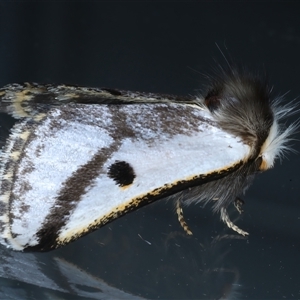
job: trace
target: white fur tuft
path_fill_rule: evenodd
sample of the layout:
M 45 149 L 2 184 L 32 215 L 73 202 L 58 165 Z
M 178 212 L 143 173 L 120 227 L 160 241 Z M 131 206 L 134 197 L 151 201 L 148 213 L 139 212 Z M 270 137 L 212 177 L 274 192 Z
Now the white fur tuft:
M 279 102 L 283 99 L 279 98 L 272 103 L 272 108 L 274 115 L 274 121 L 271 127 L 270 132 L 268 137 L 264 143 L 261 149 L 261 156 L 263 159 L 262 169 L 268 169 L 273 167 L 275 160 L 278 156 L 280 160 L 284 157 L 286 152 L 290 151 L 294 151 L 288 144 L 292 139 L 291 137 L 299 127 L 299 123 L 297 122 L 292 124 L 284 129 L 282 127 L 279 123 L 281 120 L 298 112 L 295 104 L 291 104 L 283 106 L 279 106 Z

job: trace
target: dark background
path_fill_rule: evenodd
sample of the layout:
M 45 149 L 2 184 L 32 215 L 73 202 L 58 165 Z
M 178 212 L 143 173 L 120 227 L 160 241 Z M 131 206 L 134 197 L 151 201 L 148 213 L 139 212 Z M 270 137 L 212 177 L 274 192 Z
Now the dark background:
M 0 1 L 0 86 L 14 82 L 33 81 L 43 83 L 61 83 L 175 94 L 196 94 L 203 86 L 203 73 L 209 73 L 217 63 L 226 64 L 219 47 L 226 56 L 256 72 L 266 70 L 274 90 L 274 96 L 285 94 L 286 103 L 293 100 L 300 95 L 300 9 L 299 2 L 143 2 L 16 2 Z M 132 213 L 120 219 L 66 247 L 49 253 L 17 255 L 1 248 L 0 285 L 0 299 L 54 299 L 97 298 L 110 299 L 107 292 L 100 285 L 101 279 L 108 285 L 143 298 L 166 299 L 217 299 L 222 297 L 233 299 L 300 299 L 300 283 L 299 276 L 300 254 L 299 153 L 289 153 L 282 163 L 278 160 L 275 168 L 259 176 L 244 198 L 246 211 L 237 223 L 243 229 L 250 232 L 249 239 L 241 239 L 220 222 L 218 215 L 213 215 L 209 207 L 192 206 L 184 210 L 185 216 L 194 233 L 192 237 L 185 237 L 177 221 L 172 203 L 161 201 Z M 75 268 L 67 276 L 57 262 L 56 257 L 63 258 Z M 92 284 L 74 282 L 79 267 L 84 273 L 85 279 L 94 280 Z M 53 280 L 55 285 L 47 285 L 38 272 Z M 294 149 L 300 150 L 299 141 L 293 141 Z M 298 118 L 294 116 L 287 120 L 287 125 Z M 34 267 L 32 273 L 26 271 L 29 265 Z M 238 217 L 232 209 L 231 218 Z M 2 125 L 3 135 L 5 139 L 5 125 Z M 121 294 L 112 298 L 121 298 Z

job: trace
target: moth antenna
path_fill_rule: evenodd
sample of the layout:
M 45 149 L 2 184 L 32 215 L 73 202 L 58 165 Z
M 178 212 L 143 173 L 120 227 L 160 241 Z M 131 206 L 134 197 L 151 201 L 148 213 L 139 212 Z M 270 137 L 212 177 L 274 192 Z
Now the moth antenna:
M 183 215 L 183 211 L 181 206 L 181 202 L 179 198 L 175 203 L 176 207 L 176 211 L 178 219 L 179 222 L 181 226 L 188 236 L 189 235 L 193 235 L 192 231 L 189 228 L 189 227 L 186 222 Z
M 230 228 L 240 234 L 244 236 L 249 235 L 249 233 L 244 231 L 234 224 L 230 219 L 227 211 L 226 208 L 222 207 L 220 211 L 221 216 L 221 220 Z

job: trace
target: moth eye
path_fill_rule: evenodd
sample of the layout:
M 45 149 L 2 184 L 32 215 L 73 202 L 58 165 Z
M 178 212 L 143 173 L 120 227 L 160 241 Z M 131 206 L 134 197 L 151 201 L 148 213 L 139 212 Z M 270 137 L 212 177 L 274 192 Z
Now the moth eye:
M 205 101 L 204 102 L 208 109 L 212 112 L 218 109 L 220 105 L 220 97 L 216 95 L 210 94 L 210 93 L 205 97 Z
M 132 184 L 136 176 L 133 168 L 128 162 L 124 161 L 117 161 L 108 167 L 108 176 L 116 182 L 119 186 L 123 187 Z
M 256 157 L 254 164 L 255 162 L 255 168 L 258 172 L 258 170 L 260 171 L 264 171 L 265 169 L 263 167 L 265 163 L 264 164 L 263 154 L 259 154 L 257 158 Z

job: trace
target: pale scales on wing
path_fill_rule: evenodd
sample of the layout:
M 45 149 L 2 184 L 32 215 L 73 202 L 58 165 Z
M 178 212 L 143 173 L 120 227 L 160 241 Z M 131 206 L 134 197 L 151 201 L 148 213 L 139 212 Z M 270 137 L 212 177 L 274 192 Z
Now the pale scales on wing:
M 18 238 L 10 238 L 11 243 L 18 240 L 21 245 L 25 244 L 32 247 L 39 243 L 39 233 L 47 224 L 56 227 L 55 232 L 60 231 L 56 238 L 58 243 L 64 243 L 94 228 L 104 224 L 109 220 L 131 208 L 168 194 L 170 189 L 181 190 L 180 186 L 203 180 L 199 175 L 217 178 L 221 176 L 220 172 L 233 168 L 247 155 L 248 147 L 242 144 L 240 140 L 205 122 L 205 111 L 198 109 L 193 118 L 189 111 L 194 111 L 193 107 L 171 104 L 158 104 L 150 106 L 145 104 L 127 106 L 85 105 L 76 104 L 52 109 L 44 119 L 31 126 L 31 133 L 26 142 L 26 148 L 18 162 L 11 188 L 14 198 L 10 197 L 10 210 L 14 215 L 14 219 L 10 221 L 12 233 L 17 234 Z M 125 189 L 108 176 L 109 172 L 108 168 L 117 161 L 125 161 L 133 167 L 135 177 L 132 185 Z M 176 126 L 172 127 L 172 121 L 176 116 L 179 123 L 179 116 L 189 116 L 189 125 L 182 128 Z M 211 142 L 206 138 L 206 143 L 200 141 L 209 134 L 210 130 L 213 135 L 214 150 L 211 149 Z M 224 138 L 232 150 L 223 155 Z M 137 115 L 144 115 L 144 120 L 137 121 Z M 203 158 L 196 157 L 202 147 Z M 222 159 L 211 162 L 214 156 L 222 157 Z M 188 124 L 184 118 L 181 124 Z M 66 221 L 68 211 L 72 212 Z M 34 203 L 30 204 L 30 199 L 35 199 Z M 182 163 L 188 161 L 183 169 Z M 175 161 L 171 165 L 168 161 Z
M 6 86 L 0 92 L 2 98 L 1 109 L 23 120 L 15 126 L 2 154 L 1 217 L 3 243 L 17 250 L 28 249 L 49 250 L 75 239 L 132 209 L 177 192 L 175 197 L 185 203 L 217 199 L 214 209 L 220 211 L 222 220 L 231 228 L 242 234 L 248 234 L 232 224 L 225 208 L 247 188 L 255 172 L 271 167 L 276 156 L 292 130 L 281 131 L 277 125 L 279 117 L 288 112 L 289 108 L 277 109 L 270 100 L 268 87 L 253 77 L 232 74 L 213 83 L 205 98 L 170 96 L 112 90 L 31 84 Z M 79 191 L 73 188 L 91 169 L 91 162 L 99 163 Z M 99 195 L 104 192 L 111 200 L 108 209 Z M 58 225 L 53 227 L 51 217 L 59 215 Z M 121 176 L 131 173 L 131 185 Z M 81 141 L 85 131 L 90 144 Z M 96 214 L 91 202 L 102 212 Z M 72 167 L 67 168 L 73 156 Z M 66 198 L 70 193 L 75 199 Z M 38 183 L 38 179 L 44 177 L 43 181 Z M 8 206 L 15 210 L 9 212 Z M 31 203 L 31 198 L 38 199 Z M 40 219 L 31 220 L 33 216 Z M 83 217 L 89 215 L 89 220 Z M 228 154 L 229 160 L 224 159 Z

